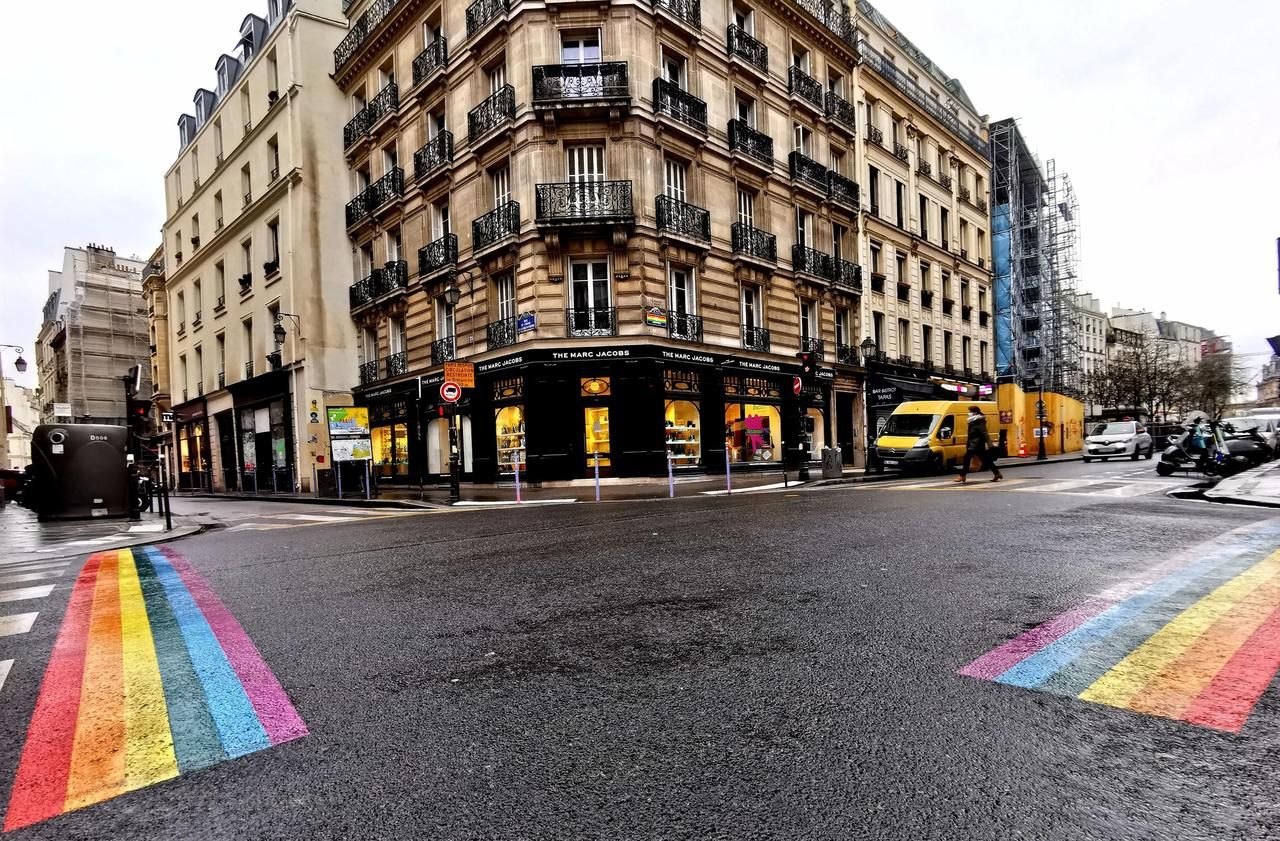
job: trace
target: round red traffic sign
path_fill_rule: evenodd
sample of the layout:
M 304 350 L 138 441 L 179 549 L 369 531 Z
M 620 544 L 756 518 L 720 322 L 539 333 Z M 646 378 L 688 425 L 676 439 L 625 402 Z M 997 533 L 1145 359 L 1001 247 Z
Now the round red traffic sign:
M 462 392 L 460 385 L 455 382 L 447 381 L 440 385 L 439 393 L 442 400 L 449 403 L 455 403 L 460 399 Z
M 798 396 L 801 394 L 803 385 L 802 378 L 798 376 L 794 376 L 793 379 L 792 389 L 794 394 Z

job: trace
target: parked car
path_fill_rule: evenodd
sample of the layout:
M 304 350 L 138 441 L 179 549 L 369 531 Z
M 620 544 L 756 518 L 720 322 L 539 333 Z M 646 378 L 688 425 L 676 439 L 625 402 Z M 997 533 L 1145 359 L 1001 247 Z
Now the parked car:
M 1096 424 L 1085 439 L 1085 448 L 1082 460 L 1087 463 L 1095 459 L 1105 461 L 1110 458 L 1128 457 L 1136 461 L 1140 456 L 1149 459 L 1155 454 L 1153 440 L 1143 424 L 1133 421 L 1120 421 Z
M 1259 415 L 1236 417 L 1225 420 L 1224 424 L 1230 428 L 1229 433 L 1233 433 L 1237 430 L 1243 431 L 1253 428 L 1264 440 L 1266 444 L 1273 452 L 1277 451 L 1278 435 L 1280 435 L 1280 416 Z

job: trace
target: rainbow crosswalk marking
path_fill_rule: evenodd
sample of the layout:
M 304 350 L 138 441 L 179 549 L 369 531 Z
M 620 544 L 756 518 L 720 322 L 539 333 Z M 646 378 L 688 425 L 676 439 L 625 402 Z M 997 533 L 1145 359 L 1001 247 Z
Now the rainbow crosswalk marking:
M 40 689 L 6 813 L 4 829 L 10 831 L 223 761 L 299 738 L 309 732 L 284 691 L 242 628 L 204 581 L 180 556 L 165 548 L 97 552 L 88 559 L 77 580 Z
M 1057 617 L 987 653 L 960 669 L 963 675 L 1232 732 L 1240 733 L 1258 700 L 1280 668 L 1280 525 L 1268 523 L 1232 532 L 1208 548 L 1195 551 L 1184 564 L 1143 585 L 1117 588 Z

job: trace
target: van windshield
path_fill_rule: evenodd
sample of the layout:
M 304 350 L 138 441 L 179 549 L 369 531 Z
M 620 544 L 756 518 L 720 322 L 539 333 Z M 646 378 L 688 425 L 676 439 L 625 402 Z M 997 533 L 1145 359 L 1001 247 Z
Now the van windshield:
M 881 434 L 893 436 L 918 437 L 927 435 L 939 419 L 938 415 L 912 414 L 895 414 L 890 416 Z
M 1113 422 L 1115 423 L 1099 424 L 1092 429 L 1091 435 L 1095 436 L 1108 435 L 1129 435 L 1134 434 L 1136 425 L 1132 422 Z

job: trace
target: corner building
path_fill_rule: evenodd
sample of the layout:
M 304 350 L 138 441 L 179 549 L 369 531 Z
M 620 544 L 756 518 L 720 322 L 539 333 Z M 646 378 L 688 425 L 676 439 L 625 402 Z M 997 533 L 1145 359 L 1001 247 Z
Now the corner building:
M 603 475 L 638 476 L 723 469 L 726 457 L 746 469 L 817 458 L 823 446 L 841 446 L 846 463 L 860 463 L 865 452 L 864 361 L 860 345 L 873 313 L 893 322 L 870 359 L 921 326 L 921 312 L 864 287 L 864 266 L 872 255 L 864 186 L 869 163 L 858 121 L 927 120 L 927 105 L 909 105 L 901 85 L 878 78 L 879 99 L 859 117 L 869 37 L 850 16 L 802 2 L 700 3 L 690 0 L 623 3 L 376 0 L 349 6 L 350 31 L 334 54 L 334 78 L 348 101 L 351 116 L 341 135 L 352 183 L 345 221 L 353 252 L 349 306 L 361 336 L 358 403 L 370 407 L 375 470 L 381 482 L 414 482 L 448 472 L 448 434 L 436 396 L 443 363 L 460 358 L 476 363 L 476 385 L 461 402 L 463 472 L 477 481 L 502 480 L 518 468 L 533 482 L 590 476 L 598 456 Z M 968 312 L 979 299 L 985 215 L 973 204 L 972 299 L 955 329 L 956 350 L 990 329 Z M 883 259 L 900 247 L 914 271 L 922 244 L 911 217 L 876 234 Z M 947 167 L 956 159 L 987 175 L 982 156 L 940 126 L 930 130 L 945 143 Z M 903 346 L 907 371 L 929 388 L 927 360 L 943 358 L 916 342 Z M 817 382 L 796 394 L 792 386 L 802 348 L 822 358 Z M 934 185 L 931 215 L 959 223 L 955 194 Z M 960 288 L 959 239 L 943 234 L 935 264 L 949 260 Z M 903 189 L 919 187 L 910 167 L 892 156 L 880 171 L 899 169 Z M 813 418 L 813 441 L 798 447 L 805 415 Z

